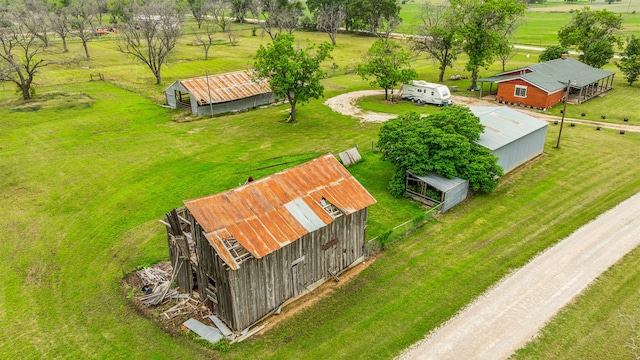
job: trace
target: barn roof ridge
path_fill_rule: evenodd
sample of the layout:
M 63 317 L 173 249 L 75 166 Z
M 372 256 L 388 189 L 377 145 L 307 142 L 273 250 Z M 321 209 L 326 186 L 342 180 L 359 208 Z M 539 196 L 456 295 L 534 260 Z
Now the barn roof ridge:
M 179 80 L 176 81 L 183 87 L 196 99 L 197 103 L 201 106 L 209 103 L 208 99 L 210 98 L 212 104 L 231 101 L 272 92 L 267 79 L 263 78 L 258 79 L 253 77 L 254 72 L 249 69 L 218 74 L 214 74 Z
M 221 257 L 230 268 L 237 269 L 239 264 L 231 253 L 220 248 L 223 243 L 209 237 L 209 235 L 227 233 L 235 239 L 255 258 L 260 258 L 278 249 L 319 228 L 330 224 L 335 219 L 322 207 L 321 198 L 325 197 L 346 215 L 363 209 L 377 202 L 368 192 L 338 161 L 332 154 L 327 154 L 313 160 L 222 192 L 195 199 L 183 201 L 185 205 L 202 228 L 209 241 L 216 249 Z

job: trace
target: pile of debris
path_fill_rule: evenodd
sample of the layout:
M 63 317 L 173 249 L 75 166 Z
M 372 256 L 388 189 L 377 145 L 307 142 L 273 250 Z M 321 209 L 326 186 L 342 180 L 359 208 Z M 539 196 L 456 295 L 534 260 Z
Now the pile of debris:
M 136 298 L 142 305 L 148 308 L 163 305 L 159 310 L 169 307 L 161 313 L 161 317 L 176 325 L 176 320 L 184 331 L 192 331 L 211 343 L 215 343 L 225 338 L 231 343 L 240 342 L 248 338 L 266 327 L 263 325 L 245 329 L 241 332 L 235 333 L 205 307 L 200 300 L 197 293 L 191 294 L 179 292 L 180 288 L 172 286 L 175 279 L 173 275 L 178 272 L 173 270 L 170 264 L 156 264 L 156 265 L 136 271 L 135 274 L 140 281 L 137 286 L 144 285 L 140 288 L 144 293 Z M 184 321 L 185 317 L 189 320 Z
M 158 267 L 149 267 L 136 272 L 136 274 L 143 284 L 145 284 L 142 289 L 145 294 L 136 298 L 144 305 L 148 307 L 158 305 L 163 303 L 168 299 L 178 294 L 178 289 L 171 287 L 173 280 L 172 276 L 166 271 Z

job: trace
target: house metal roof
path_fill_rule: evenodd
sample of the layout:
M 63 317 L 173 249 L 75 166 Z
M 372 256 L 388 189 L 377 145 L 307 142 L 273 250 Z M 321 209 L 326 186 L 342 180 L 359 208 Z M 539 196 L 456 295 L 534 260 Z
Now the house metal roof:
M 182 80 L 178 81 L 196 100 L 199 106 L 205 105 L 210 103 L 213 104 L 232 101 L 272 92 L 267 79 L 253 79 L 250 73 L 246 71 L 238 71 L 227 73 L 208 76 L 208 85 L 207 82 L 207 76 Z
M 521 68 L 500 73 L 488 78 L 478 79 L 479 82 L 503 82 L 515 79 L 521 79 L 549 93 L 553 93 L 562 90 L 566 87 L 569 80 L 573 83 L 572 87 L 579 88 L 589 85 L 614 74 L 615 73 L 592 67 L 574 59 L 570 58 L 564 59 L 560 58 L 545 62 L 534 64 Z M 521 70 L 522 74 L 507 75 Z M 527 69 L 532 72 L 526 72 Z
M 458 186 L 467 182 L 467 180 L 460 178 L 456 177 L 449 179 L 441 176 L 434 172 L 431 172 L 424 176 L 421 176 L 411 173 L 415 177 L 428 184 L 440 191 L 445 193 L 452 189 L 456 188 Z
M 311 161 L 227 191 L 197 199 L 185 201 L 185 205 L 203 229 L 206 237 L 223 261 L 232 269 L 239 269 L 239 263 L 224 243 L 226 239 L 236 239 L 254 258 L 260 258 L 281 248 L 307 234 L 331 223 L 335 219 L 321 206 L 323 198 L 347 215 L 363 209 L 377 202 L 368 192 L 330 153 Z
M 480 118 L 480 122 L 485 126 L 485 130 L 480 134 L 480 140 L 477 141 L 478 144 L 493 151 L 502 147 L 537 130 L 548 126 L 547 122 L 538 119 L 518 111 L 505 106 L 472 106 L 470 109 L 474 115 Z

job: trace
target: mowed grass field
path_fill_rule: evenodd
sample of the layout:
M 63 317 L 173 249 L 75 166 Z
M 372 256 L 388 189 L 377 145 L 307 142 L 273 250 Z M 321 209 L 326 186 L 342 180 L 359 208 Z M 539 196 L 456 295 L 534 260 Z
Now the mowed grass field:
M 332 112 L 318 99 L 300 107 L 298 125 L 282 123 L 288 109 L 284 106 L 189 122 L 174 122 L 179 113 L 159 107 L 163 87 L 178 78 L 243 68 L 252 56 L 251 48 L 264 41 L 246 31 L 238 46 L 218 45 L 219 54 L 204 63 L 200 49 L 187 45 L 190 36 L 185 37 L 176 57 L 164 71 L 165 85 L 155 86 L 148 70 L 120 56 L 109 38 L 91 44 L 93 60 L 72 68 L 63 66 L 47 69 L 40 78 L 39 97 L 25 104 L 9 89 L 0 92 L 0 230 L 0 274 L 0 358 L 390 358 L 443 322 L 497 280 L 588 221 L 640 190 L 639 133 L 620 135 L 611 129 L 598 132 L 587 126 L 565 127 L 561 149 L 554 149 L 557 127 L 550 127 L 544 155 L 538 162 L 503 179 L 496 193 L 476 197 L 391 246 L 359 276 L 265 334 L 233 347 L 224 354 L 204 347 L 186 336 L 166 331 L 134 310 L 128 301 L 132 293 L 121 285 L 122 277 L 133 270 L 168 258 L 165 230 L 157 221 L 163 214 L 188 199 L 228 189 L 242 183 L 248 175 L 259 178 L 328 152 L 338 152 L 359 143 L 365 161 L 349 169 L 379 201 L 370 211 L 369 236 L 375 236 L 423 212 L 415 203 L 388 197 L 385 183 L 394 170 L 370 149 L 380 125 L 364 124 Z M 609 273 L 601 280 L 611 286 L 591 288 L 597 299 L 613 290 L 620 303 L 632 304 L 640 290 L 638 277 L 637 250 L 619 265 L 626 277 Z M 373 38 L 341 36 L 334 60 L 341 70 L 358 62 Z M 610 358 L 605 354 L 630 354 L 609 348 L 625 342 L 628 330 L 620 325 L 602 335 L 605 344 L 587 350 L 597 358 Z M 325 80 L 327 96 L 369 87 L 355 75 L 337 75 Z M 601 301 L 584 304 L 580 300 L 572 313 L 593 305 L 609 316 L 602 321 L 579 322 L 581 332 L 597 331 L 604 321 L 615 318 L 615 302 Z M 431 63 L 423 60 L 415 61 L 422 79 L 435 77 Z M 296 38 L 313 42 L 326 40 L 326 35 L 299 32 Z M 87 82 L 90 73 L 103 72 L 111 83 Z M 594 106 L 606 106 L 609 96 L 593 101 Z M 514 65 L 530 60 L 518 56 Z M 633 113 L 638 101 L 624 110 Z

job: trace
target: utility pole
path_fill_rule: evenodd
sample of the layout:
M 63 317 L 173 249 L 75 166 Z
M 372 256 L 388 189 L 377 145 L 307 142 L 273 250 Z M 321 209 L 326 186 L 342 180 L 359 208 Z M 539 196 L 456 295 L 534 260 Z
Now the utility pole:
M 557 141 L 556 148 L 560 148 L 560 141 L 563 128 L 564 119 L 565 119 L 566 110 L 567 102 L 569 94 L 571 81 L 569 79 L 568 81 L 566 91 L 564 98 L 564 106 L 563 108 L 561 122 Z

